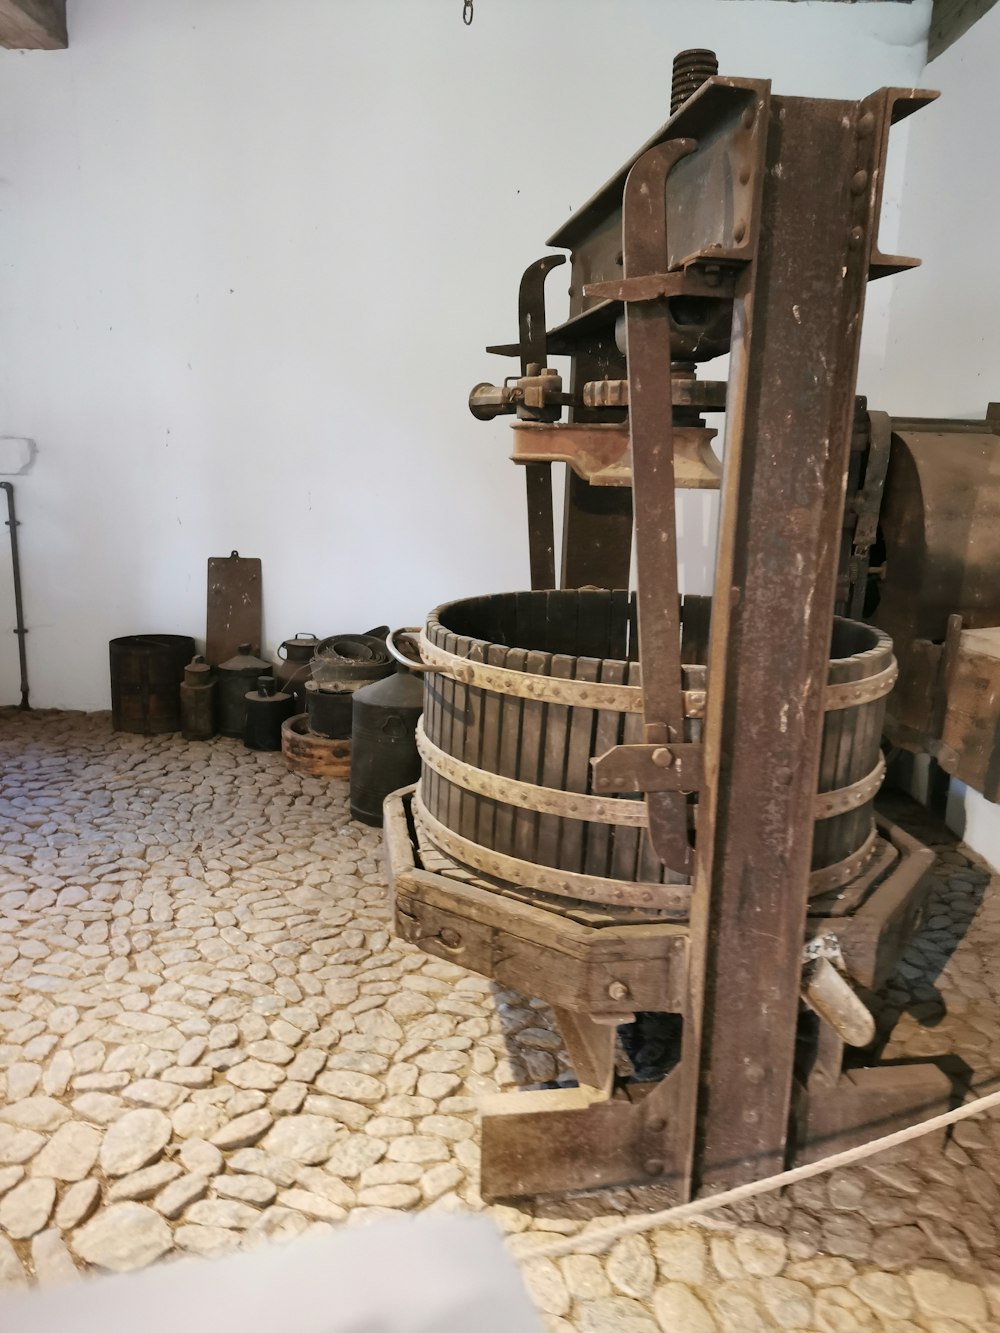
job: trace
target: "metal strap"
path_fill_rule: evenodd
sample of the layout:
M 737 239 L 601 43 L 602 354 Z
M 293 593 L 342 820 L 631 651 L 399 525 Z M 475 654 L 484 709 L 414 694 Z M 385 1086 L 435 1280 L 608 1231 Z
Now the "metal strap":
M 825 692 L 824 709 L 827 713 L 871 702 L 888 694 L 892 689 L 898 675 L 898 666 L 896 660 L 893 656 L 888 665 L 877 674 L 860 680 L 828 685 Z
M 644 827 L 648 824 L 646 801 L 594 796 L 545 787 L 481 770 L 446 753 L 427 737 L 422 721 L 418 724 L 416 736 L 418 750 L 425 765 L 433 772 L 466 791 L 513 806 L 545 814 L 610 825 Z
M 486 874 L 525 888 L 585 901 L 661 910 L 671 914 L 679 921 L 687 920 L 692 890 L 690 885 L 622 881 L 556 869 L 510 856 L 485 847 L 455 833 L 431 815 L 423 802 L 419 783 L 413 797 L 414 812 L 423 824 L 430 840 L 449 856 Z M 820 896 L 841 887 L 861 873 L 877 849 L 878 832 L 874 827 L 859 850 L 839 862 L 812 872 L 809 881 L 809 897 Z
M 420 636 L 420 652 L 422 660 L 436 671 L 466 685 L 516 697 L 563 705 L 630 713 L 643 713 L 643 687 L 549 677 L 479 663 L 444 650 L 431 643 L 424 629 Z M 890 692 L 898 675 L 898 667 L 894 657 L 883 671 L 862 680 L 826 686 L 824 708 L 828 712 L 854 707 L 880 698 Z M 687 718 L 704 718 L 706 690 L 686 688 L 683 692 L 684 713 Z
M 875 768 L 863 778 L 850 785 L 817 794 L 814 810 L 814 816 L 818 821 L 837 816 L 858 808 L 873 797 L 881 786 L 885 772 L 885 762 L 880 754 Z
M 466 685 L 512 696 L 549 703 L 603 710 L 633 713 L 643 713 L 643 692 L 641 686 L 630 686 L 570 679 L 560 679 L 479 663 L 449 652 L 434 645 L 423 630 L 420 639 L 421 659 L 436 670 Z M 685 715 L 690 718 L 704 717 L 705 689 L 688 689 L 683 691 Z
M 412 799 L 415 814 L 424 825 L 429 839 L 449 856 L 488 875 L 529 889 L 584 901 L 656 909 L 670 914 L 678 920 L 686 920 L 690 912 L 691 885 L 622 881 L 553 868 L 499 853 L 454 833 L 430 814 L 422 800 L 419 783 Z
M 427 736 L 421 718 L 417 728 L 417 748 L 426 767 L 452 784 L 482 797 L 545 814 L 614 826 L 646 827 L 648 823 L 646 801 L 602 797 L 550 788 L 485 771 L 456 758 L 441 749 Z M 814 819 L 825 820 L 857 809 L 877 794 L 884 778 L 885 764 L 880 754 L 877 764 L 868 775 L 848 786 L 817 794 L 814 809 Z
M 876 850 L 878 842 L 878 834 L 874 826 L 859 850 L 841 861 L 814 871 L 810 875 L 809 897 L 815 897 L 841 887 L 861 873 Z

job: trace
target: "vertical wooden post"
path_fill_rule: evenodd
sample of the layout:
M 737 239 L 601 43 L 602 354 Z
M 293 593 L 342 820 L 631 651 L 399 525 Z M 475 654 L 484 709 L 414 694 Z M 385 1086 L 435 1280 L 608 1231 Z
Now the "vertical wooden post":
M 694 1172 L 703 1192 L 778 1172 L 785 1162 L 792 1091 L 802 949 L 810 871 L 812 812 L 822 737 L 823 704 L 864 295 L 876 216 L 870 177 L 878 163 L 875 117 L 863 103 L 778 98 L 771 100 L 757 257 L 741 277 L 735 307 L 720 545 L 710 640 L 705 748 L 708 789 L 700 811 L 694 917 L 693 987 L 699 994 L 700 1083 Z

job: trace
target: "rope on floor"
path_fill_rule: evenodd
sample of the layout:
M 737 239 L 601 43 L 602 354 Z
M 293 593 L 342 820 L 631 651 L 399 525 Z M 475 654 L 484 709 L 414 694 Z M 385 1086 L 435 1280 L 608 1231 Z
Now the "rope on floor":
M 810 1163 L 712 1195 L 656 1212 L 632 1216 L 595 1231 L 579 1233 L 531 1250 L 525 1259 L 555 1258 L 575 1253 L 600 1254 L 622 1237 L 644 1232 L 667 1223 L 676 1224 L 696 1216 L 764 1194 L 863 1160 L 1000 1106 L 999 1090 L 906 1128 Z

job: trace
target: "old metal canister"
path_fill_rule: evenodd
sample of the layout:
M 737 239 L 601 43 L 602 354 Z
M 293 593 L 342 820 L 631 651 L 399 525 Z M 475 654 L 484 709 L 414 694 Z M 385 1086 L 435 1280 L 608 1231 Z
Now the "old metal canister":
M 185 668 L 184 679 L 180 685 L 181 735 L 188 740 L 207 740 L 216 734 L 216 701 L 217 685 L 212 668 L 202 655 L 196 655 Z
M 261 675 L 272 675 L 272 665 L 253 654 L 249 643 L 240 644 L 236 655 L 220 665 L 218 669 L 218 713 L 219 729 L 223 735 L 240 738 L 244 736 L 246 720 L 246 695 Z
M 305 708 L 308 719 L 308 729 L 311 733 L 329 739 L 350 740 L 352 727 L 352 708 L 353 688 L 322 685 L 314 680 L 308 680 L 304 686 Z
M 319 640 L 316 635 L 299 631 L 295 637 L 282 642 L 277 651 L 278 660 L 274 667 L 274 674 L 283 692 L 293 694 L 297 699 L 300 712 L 305 708 L 304 691 L 305 682 L 311 679 L 311 660 L 317 649 Z
M 415 783 L 420 775 L 420 762 L 416 745 L 416 725 L 423 708 L 423 686 L 420 678 L 401 666 L 393 675 L 356 690 L 353 695 L 351 779 L 351 815 L 370 825 L 381 826 L 383 822 L 383 799 L 398 788 Z
M 290 694 L 278 691 L 276 679 L 270 675 L 261 675 L 257 681 L 257 690 L 245 693 L 246 716 L 245 720 L 244 743 L 248 749 L 263 751 L 277 751 L 281 749 L 281 730 L 283 722 L 292 716 L 296 710 L 295 698 Z

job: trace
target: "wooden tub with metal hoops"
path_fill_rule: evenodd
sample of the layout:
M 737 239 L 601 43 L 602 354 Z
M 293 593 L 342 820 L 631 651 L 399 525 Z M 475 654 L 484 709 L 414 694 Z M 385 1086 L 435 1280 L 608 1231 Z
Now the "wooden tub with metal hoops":
M 646 803 L 641 795 L 603 796 L 593 791 L 592 761 L 617 745 L 642 738 L 642 693 L 637 651 L 635 596 L 624 592 L 566 590 L 499 594 L 449 603 L 431 614 L 419 643 L 426 669 L 424 717 L 418 736 L 423 772 L 412 808 L 423 837 L 460 865 L 541 895 L 655 912 L 662 919 L 687 919 L 690 894 L 689 879 L 664 867 L 646 839 Z M 886 698 L 896 674 L 890 639 L 875 627 L 839 618 L 834 621 L 814 831 L 811 896 L 827 895 L 857 877 L 877 852 L 873 802 L 883 776 L 880 740 Z M 710 598 L 687 596 L 681 603 L 685 741 L 699 741 L 702 725 Z M 689 799 L 691 838 L 696 837 L 697 809 L 693 795 Z
M 616 1028 L 640 1015 L 682 1013 L 689 981 L 691 882 L 665 869 L 648 847 L 645 801 L 640 793 L 608 797 L 594 792 L 592 760 L 641 734 L 642 693 L 636 656 L 635 602 L 627 593 L 585 590 L 507 594 L 455 602 L 430 615 L 425 631 L 400 632 L 389 640 L 395 654 L 408 634 L 425 671 L 425 710 L 418 736 L 422 762 L 421 782 L 386 799 L 386 843 L 397 933 L 423 950 L 551 1004 L 580 1087 L 493 1098 L 483 1105 L 483 1194 L 495 1198 L 601 1184 L 605 1167 L 593 1164 L 612 1122 L 626 1124 L 628 1096 L 614 1086 Z M 877 629 L 846 619 L 834 623 L 828 672 L 823 744 L 814 809 L 814 850 L 804 948 L 803 999 L 840 1034 L 802 1091 L 801 1122 L 826 1145 L 858 1141 L 853 1127 L 827 1115 L 826 1077 L 846 1043 L 865 1044 L 868 1016 L 837 970 L 867 989 L 884 983 L 922 912 L 931 853 L 872 811 L 882 776 L 880 736 L 885 699 L 896 676 L 891 641 Z M 708 643 L 709 600 L 691 596 L 681 604 L 685 740 L 699 741 L 705 707 L 703 660 Z M 564 1113 L 582 1139 L 571 1153 L 552 1155 L 537 1126 Z M 690 837 L 697 838 L 697 801 L 688 796 Z M 908 1104 L 913 1089 L 902 1077 L 894 1095 Z M 643 1160 L 629 1129 L 620 1128 L 638 1161 Z

